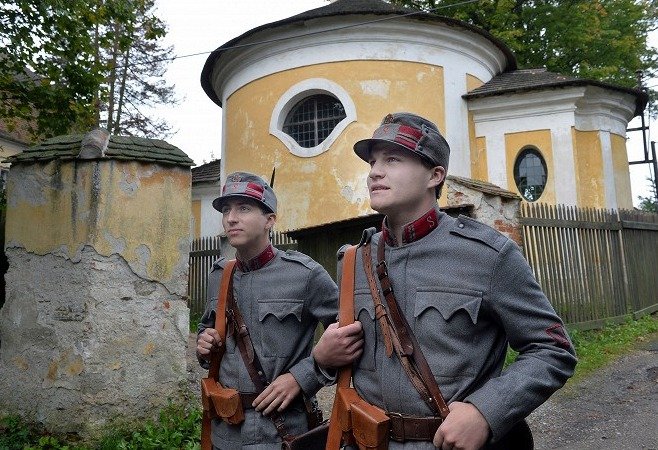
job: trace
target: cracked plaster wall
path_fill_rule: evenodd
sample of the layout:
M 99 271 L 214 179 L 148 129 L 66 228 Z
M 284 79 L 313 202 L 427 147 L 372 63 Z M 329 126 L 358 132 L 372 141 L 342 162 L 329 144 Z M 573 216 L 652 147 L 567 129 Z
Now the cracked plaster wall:
M 172 292 L 185 296 L 190 230 L 191 176 L 189 168 L 165 167 L 133 161 L 56 161 L 46 163 L 13 166 L 7 182 L 8 210 L 6 229 L 6 247 L 20 247 L 40 255 L 56 253 L 78 262 L 83 246 L 90 245 L 101 255 L 108 256 L 116 253 L 123 257 L 136 274 L 144 278 L 161 282 Z
M 6 251 L 10 268 L 6 276 L 6 303 L 0 311 L 0 412 L 18 413 L 55 431 L 90 434 L 113 417 L 153 417 L 169 398 L 177 399 L 184 393 L 180 385 L 186 378 L 185 356 L 190 323 L 186 297 L 190 202 L 189 169 L 160 167 L 133 162 L 61 162 L 12 167 L 9 180 Z

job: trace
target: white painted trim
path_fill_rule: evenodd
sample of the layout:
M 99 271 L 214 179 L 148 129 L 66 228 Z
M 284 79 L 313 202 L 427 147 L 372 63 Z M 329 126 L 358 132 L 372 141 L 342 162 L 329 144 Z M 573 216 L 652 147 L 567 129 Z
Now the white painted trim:
M 357 120 L 356 108 L 349 94 L 339 85 L 329 80 L 320 78 L 313 78 L 304 80 L 290 87 L 281 97 L 273 109 L 269 129 L 270 134 L 279 139 L 288 149 L 293 154 L 300 157 L 311 157 L 316 156 L 328 150 L 333 143 L 349 124 Z M 317 146 L 310 148 L 301 147 L 292 137 L 282 131 L 286 117 L 293 107 L 304 98 L 319 94 L 328 94 L 339 99 L 347 116 L 338 123 L 329 135 Z
M 543 116 L 550 116 L 546 119 L 552 123 L 555 113 L 568 113 L 572 115 L 576 108 L 576 101 L 582 98 L 585 94 L 585 88 L 578 87 L 561 89 L 536 91 L 525 93 L 513 94 L 471 99 L 468 100 L 468 108 L 473 114 L 473 118 L 477 129 L 477 124 L 487 122 L 499 122 L 509 120 L 515 121 L 530 117 L 534 119 Z M 536 126 L 529 129 L 537 129 Z
M 444 94 L 446 126 L 445 137 L 451 149 L 449 167 L 449 173 L 468 178 L 471 176 L 471 161 L 468 110 L 467 104 L 462 97 L 467 91 L 467 75 L 463 72 L 464 68 L 454 63 L 444 65 L 444 84 L 443 88 Z
M 556 204 L 560 204 L 572 206 L 577 206 L 577 188 L 573 142 L 573 138 L 571 126 L 565 124 L 561 126 L 554 126 L 551 130 L 552 153 L 553 165 L 551 174 L 554 188 Z
M 508 187 L 507 172 L 507 166 L 509 163 L 506 156 L 505 139 L 505 135 L 499 131 L 485 134 L 486 140 L 487 156 L 488 168 L 487 166 L 489 180 L 488 181 L 504 189 L 511 189 Z
M 210 83 L 223 104 L 232 93 L 254 80 L 279 72 L 312 65 L 353 60 L 409 61 L 441 66 L 456 58 L 468 61 L 460 67 L 462 73 L 470 73 L 485 82 L 504 70 L 508 61 L 502 51 L 489 40 L 477 33 L 435 22 L 429 23 L 402 18 L 335 30 L 337 23 L 342 27 L 361 24 L 376 17 L 365 15 L 357 17 L 322 18 L 307 22 L 302 27 L 298 23 L 260 32 L 245 39 L 242 44 L 277 39 L 266 44 L 226 51 L 221 58 L 221 66 L 216 64 L 210 76 Z
M 597 86 L 588 86 L 584 96 L 576 102 L 575 121 L 576 129 L 582 131 L 608 131 L 621 136 L 626 136 L 626 131 L 629 122 L 634 116 L 636 106 L 634 96 L 611 90 L 607 90 Z

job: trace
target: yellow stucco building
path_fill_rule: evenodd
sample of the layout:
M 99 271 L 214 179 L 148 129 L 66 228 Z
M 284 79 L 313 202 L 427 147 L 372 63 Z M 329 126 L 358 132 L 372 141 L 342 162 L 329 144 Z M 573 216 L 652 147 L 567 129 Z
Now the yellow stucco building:
M 219 47 L 209 56 L 201 76 L 202 86 L 210 98 L 223 108 L 222 177 L 235 170 L 248 170 L 268 178 L 276 167 L 275 189 L 280 201 L 279 230 L 299 229 L 371 213 L 365 181 L 369 167 L 353 154 L 352 143 L 369 136 L 388 112 L 407 111 L 426 116 L 437 124 L 451 146 L 450 174 L 486 181 L 519 194 L 529 201 L 592 207 L 631 208 L 632 204 L 625 137 L 628 121 L 644 108 L 647 99 L 639 91 L 563 76 L 541 70 L 517 70 L 515 58 L 506 45 L 484 31 L 462 22 L 424 13 L 404 16 L 409 11 L 377 0 L 352 1 L 340 0 L 323 7 L 253 29 Z

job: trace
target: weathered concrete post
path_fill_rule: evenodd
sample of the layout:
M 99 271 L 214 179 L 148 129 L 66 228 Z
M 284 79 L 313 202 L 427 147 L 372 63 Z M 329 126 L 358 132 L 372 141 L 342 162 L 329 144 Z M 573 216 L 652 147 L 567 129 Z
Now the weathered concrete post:
M 185 355 L 189 324 L 186 296 L 190 217 L 191 160 L 180 150 L 162 141 L 131 137 L 110 136 L 103 130 L 95 130 L 87 135 L 63 136 L 48 140 L 14 157 L 8 180 L 8 205 L 6 229 L 6 251 L 9 261 L 5 304 L 0 313 L 0 413 L 18 413 L 55 431 L 88 434 L 115 417 L 137 418 L 154 415 L 169 399 L 178 397 L 186 374 Z

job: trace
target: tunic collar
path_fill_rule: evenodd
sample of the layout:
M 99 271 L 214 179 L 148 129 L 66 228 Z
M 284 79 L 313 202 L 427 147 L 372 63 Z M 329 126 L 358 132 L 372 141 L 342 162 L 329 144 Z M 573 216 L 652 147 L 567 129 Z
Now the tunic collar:
M 273 246 L 270 243 L 265 250 L 258 255 L 247 261 L 243 261 L 237 258 L 237 265 L 240 271 L 247 272 L 257 270 L 261 268 L 271 261 L 275 256 L 275 251 Z
M 402 244 L 398 244 L 394 235 L 388 227 L 386 218 L 384 218 L 382 229 L 382 235 L 387 245 L 392 246 L 402 245 L 417 241 L 427 235 L 438 226 L 438 215 L 436 207 L 429 210 L 429 211 L 419 218 L 403 226 L 402 240 Z

